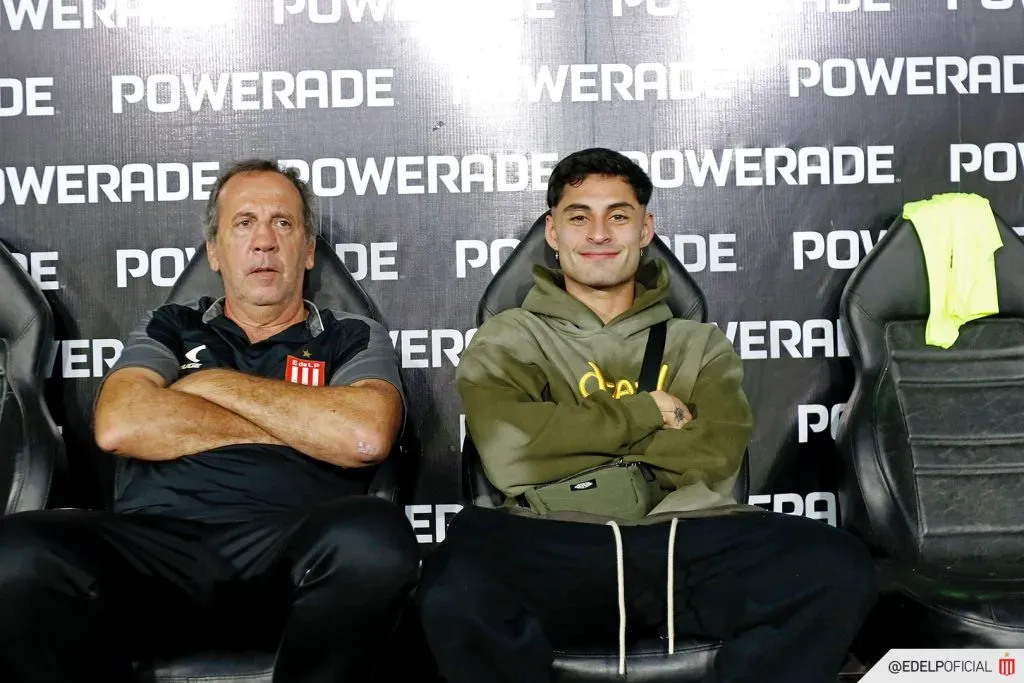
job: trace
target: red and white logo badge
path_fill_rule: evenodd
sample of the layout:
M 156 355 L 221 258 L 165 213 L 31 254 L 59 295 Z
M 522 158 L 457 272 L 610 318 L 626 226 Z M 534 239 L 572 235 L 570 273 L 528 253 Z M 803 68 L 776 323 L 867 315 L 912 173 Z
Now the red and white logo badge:
M 326 361 L 303 359 L 288 355 L 286 360 L 285 379 L 289 382 L 311 386 L 325 386 Z
M 998 670 L 1001 675 L 1006 676 L 1012 676 L 1015 672 L 1015 658 L 1010 657 L 1006 652 L 1006 656 L 998 660 Z

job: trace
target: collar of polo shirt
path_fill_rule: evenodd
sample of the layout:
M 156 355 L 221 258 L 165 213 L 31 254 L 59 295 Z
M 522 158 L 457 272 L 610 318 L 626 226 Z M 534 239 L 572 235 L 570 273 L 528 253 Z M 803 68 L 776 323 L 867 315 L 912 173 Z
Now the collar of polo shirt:
M 308 329 L 313 337 L 320 335 L 324 330 L 322 319 L 318 307 L 310 300 L 304 299 L 304 305 L 309 314 L 306 319 L 306 324 Z M 225 297 L 222 296 L 215 301 L 207 308 L 202 317 L 202 323 L 208 323 L 217 317 L 224 314 L 224 305 Z

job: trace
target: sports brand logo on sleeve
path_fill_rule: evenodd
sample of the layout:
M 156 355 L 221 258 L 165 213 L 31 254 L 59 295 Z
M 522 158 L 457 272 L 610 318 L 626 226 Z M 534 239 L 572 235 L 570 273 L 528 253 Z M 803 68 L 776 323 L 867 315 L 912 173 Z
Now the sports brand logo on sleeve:
M 285 380 L 294 383 L 312 386 L 325 386 L 326 361 L 303 359 L 288 355 L 286 360 L 285 373 Z
M 187 362 L 180 365 L 180 370 L 187 370 L 200 369 L 202 366 L 202 360 L 201 362 L 197 355 L 208 347 L 205 345 L 200 345 L 183 354 Z

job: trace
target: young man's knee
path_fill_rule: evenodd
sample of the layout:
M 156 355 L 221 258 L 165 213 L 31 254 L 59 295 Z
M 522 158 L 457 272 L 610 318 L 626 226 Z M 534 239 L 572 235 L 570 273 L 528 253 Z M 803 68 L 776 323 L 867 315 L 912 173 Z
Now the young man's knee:
M 838 583 L 851 600 L 858 604 L 874 603 L 878 593 L 878 580 L 874 563 L 866 547 L 860 540 L 845 532 L 836 532 L 844 539 L 833 565 Z
M 416 599 L 424 626 L 428 629 L 450 630 L 481 622 L 481 612 L 494 601 L 488 599 L 486 588 L 489 579 L 475 561 L 466 555 L 447 552 L 452 549 L 443 547 L 435 550 L 435 554 L 425 562 L 423 577 L 417 591 Z
M 827 528 L 828 533 L 822 534 L 805 546 L 804 556 L 808 566 L 814 568 L 818 580 L 829 593 L 832 600 L 849 605 L 855 609 L 874 603 L 878 590 L 876 573 L 871 557 L 865 545 L 853 535 L 839 529 Z

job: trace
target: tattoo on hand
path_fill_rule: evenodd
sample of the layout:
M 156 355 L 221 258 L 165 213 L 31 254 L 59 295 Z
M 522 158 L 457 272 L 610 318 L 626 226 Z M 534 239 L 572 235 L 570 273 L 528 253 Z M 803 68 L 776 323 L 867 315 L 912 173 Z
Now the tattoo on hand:
M 676 406 L 674 413 L 675 420 L 677 425 L 681 425 L 685 418 L 685 414 L 682 408 Z

